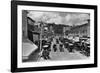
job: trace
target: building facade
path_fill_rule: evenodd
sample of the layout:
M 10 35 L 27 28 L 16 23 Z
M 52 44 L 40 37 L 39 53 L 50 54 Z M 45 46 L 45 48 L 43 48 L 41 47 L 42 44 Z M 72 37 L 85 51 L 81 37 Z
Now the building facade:
M 77 35 L 81 37 L 84 36 L 90 37 L 90 22 L 88 22 L 88 23 L 77 26 L 74 26 L 70 29 L 69 34 L 70 35 L 74 35 L 72 36 Z

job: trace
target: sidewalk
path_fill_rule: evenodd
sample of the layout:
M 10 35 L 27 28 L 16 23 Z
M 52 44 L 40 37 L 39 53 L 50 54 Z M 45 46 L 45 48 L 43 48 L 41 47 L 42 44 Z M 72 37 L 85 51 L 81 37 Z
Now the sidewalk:
M 38 45 L 37 47 L 34 43 L 27 39 L 24 39 L 22 43 L 22 57 L 23 61 L 25 61 L 29 60 L 30 56 L 33 52 L 36 52 L 37 48 L 38 50 Z M 34 53 L 34 54 L 35 54 L 36 53 Z

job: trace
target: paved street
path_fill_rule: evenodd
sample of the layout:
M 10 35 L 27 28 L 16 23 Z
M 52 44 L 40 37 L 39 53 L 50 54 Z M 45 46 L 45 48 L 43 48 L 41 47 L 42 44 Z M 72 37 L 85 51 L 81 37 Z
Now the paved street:
M 50 59 L 48 59 L 52 61 L 59 60 L 75 60 L 84 59 L 88 59 L 88 57 L 84 56 L 84 55 L 79 53 L 78 51 L 74 50 L 74 53 L 70 53 L 67 49 L 68 48 L 64 48 L 64 52 L 60 52 L 59 48 L 59 44 L 57 44 L 57 50 L 58 51 L 54 52 L 53 45 L 55 42 L 55 40 L 54 40 L 51 45 Z M 26 62 L 34 62 L 39 61 L 37 62 L 42 61 L 47 61 L 49 60 L 45 60 L 41 57 L 39 56 L 41 56 L 40 53 L 39 48 L 37 49 L 30 54 L 27 60 L 23 61 Z M 32 47 L 32 49 L 33 49 L 33 48 Z
M 59 49 L 55 52 L 54 53 L 53 48 L 50 53 L 50 56 L 51 60 L 50 58 L 51 61 L 54 60 L 52 61 L 57 60 L 75 60 L 84 59 L 88 59 L 88 57 L 84 56 L 84 55 L 79 53 L 78 51 L 74 51 L 74 53 L 69 53 L 67 49 L 64 49 L 64 52 L 60 52 Z M 40 60 L 39 58 L 39 61 L 43 61 L 45 60 L 41 58 Z
M 87 57 L 83 55 L 76 51 L 75 53 L 69 53 L 65 48 L 64 52 L 61 52 L 57 51 L 56 53 L 52 51 L 50 55 L 51 56 L 51 60 L 75 60 L 82 59 L 86 59 Z

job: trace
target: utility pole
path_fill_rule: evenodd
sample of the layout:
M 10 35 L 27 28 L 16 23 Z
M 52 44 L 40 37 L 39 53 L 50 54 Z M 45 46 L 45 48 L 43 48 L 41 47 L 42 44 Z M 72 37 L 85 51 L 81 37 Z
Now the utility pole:
M 42 49 L 42 41 L 43 29 L 43 22 L 40 22 L 40 30 L 41 28 L 40 35 L 40 52 Z

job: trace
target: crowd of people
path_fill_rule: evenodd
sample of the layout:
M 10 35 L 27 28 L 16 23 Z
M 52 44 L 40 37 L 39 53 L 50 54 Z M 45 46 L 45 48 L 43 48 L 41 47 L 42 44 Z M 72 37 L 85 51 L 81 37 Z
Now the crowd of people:
M 42 40 L 42 45 L 41 54 L 42 52 L 41 57 L 44 58 L 46 60 L 51 59 L 50 54 L 51 50 L 55 51 L 53 52 L 61 51 L 59 52 L 64 52 L 65 48 L 66 49 L 70 52 L 74 53 L 74 50 L 78 51 L 82 54 L 88 57 L 90 56 L 90 44 L 87 44 L 84 40 L 80 39 L 80 40 L 76 42 L 70 39 L 62 37 L 51 37 L 53 38 L 49 38 L 49 40 Z

